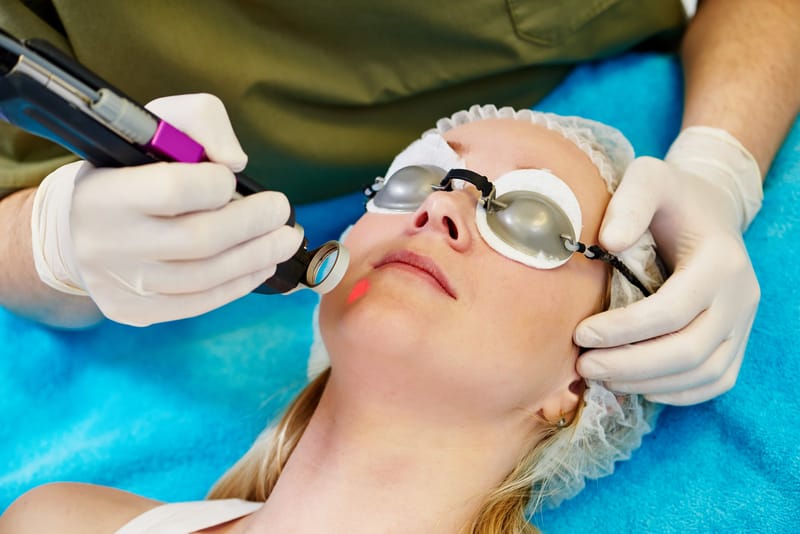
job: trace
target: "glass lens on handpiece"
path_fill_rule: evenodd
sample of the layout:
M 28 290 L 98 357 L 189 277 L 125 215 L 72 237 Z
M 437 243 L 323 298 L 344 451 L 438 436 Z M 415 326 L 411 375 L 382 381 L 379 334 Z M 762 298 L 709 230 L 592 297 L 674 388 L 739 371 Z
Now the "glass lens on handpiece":
M 317 249 L 311 252 L 312 256 L 306 271 L 306 278 L 305 285 L 316 292 L 322 294 L 329 292 L 342 280 L 349 264 L 349 254 L 346 248 L 337 241 L 329 241 Z
M 338 249 L 334 249 L 329 252 L 325 253 L 318 265 L 313 270 L 313 278 L 312 283 L 316 286 L 323 282 L 330 274 L 335 264 L 338 254 Z

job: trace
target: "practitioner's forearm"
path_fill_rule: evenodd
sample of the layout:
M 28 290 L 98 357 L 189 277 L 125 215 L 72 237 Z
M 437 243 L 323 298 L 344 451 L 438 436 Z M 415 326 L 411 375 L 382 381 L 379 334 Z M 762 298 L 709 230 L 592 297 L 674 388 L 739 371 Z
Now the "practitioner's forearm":
M 102 319 L 102 315 L 93 302 L 87 297 L 69 295 L 55 290 L 41 282 L 35 270 L 31 248 L 31 229 L 30 225 L 32 202 L 35 189 L 26 189 L 0 200 L 0 226 L 3 230 L 0 236 L 0 305 L 18 314 L 52 326 L 68 328 L 80 328 L 95 324 Z
M 725 129 L 741 141 L 755 157 L 764 176 L 800 109 L 800 60 L 800 3 L 796 0 L 705 0 L 700 3 L 697 14 L 690 24 L 682 45 L 682 55 L 686 81 L 683 126 L 704 125 Z

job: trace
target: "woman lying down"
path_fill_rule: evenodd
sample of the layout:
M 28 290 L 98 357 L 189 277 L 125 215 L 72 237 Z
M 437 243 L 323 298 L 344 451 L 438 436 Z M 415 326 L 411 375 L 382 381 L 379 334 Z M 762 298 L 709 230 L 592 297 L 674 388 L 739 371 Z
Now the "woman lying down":
M 385 175 L 370 188 L 367 210 L 345 237 L 352 263 L 342 284 L 321 300 L 318 313 L 321 342 L 316 343 L 312 363 L 324 362 L 322 369 L 290 406 L 281 420 L 258 438 L 252 448 L 212 489 L 207 502 L 165 504 L 109 488 L 75 484 L 56 484 L 34 489 L 14 503 L 0 520 L 0 532 L 142 533 L 146 532 L 281 533 L 536 533 L 526 519 L 540 507 L 556 505 L 584 488 L 584 480 L 612 473 L 614 461 L 627 458 L 653 423 L 657 408 L 637 395 L 614 395 L 600 383 L 585 383 L 574 370 L 580 350 L 571 337 L 575 327 L 584 317 L 640 299 L 662 281 L 649 235 L 620 256 L 617 267 L 596 259 L 603 251 L 583 248 L 595 244 L 604 210 L 633 154 L 629 144 L 616 129 L 579 118 L 477 106 L 442 120 L 396 158 Z

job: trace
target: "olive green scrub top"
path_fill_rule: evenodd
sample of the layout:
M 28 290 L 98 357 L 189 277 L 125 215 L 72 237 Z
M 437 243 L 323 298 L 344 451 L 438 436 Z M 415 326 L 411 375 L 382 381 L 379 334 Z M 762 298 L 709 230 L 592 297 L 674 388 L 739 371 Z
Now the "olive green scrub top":
M 561 81 L 572 65 L 583 60 L 606 57 L 636 45 L 648 37 L 680 29 L 687 21 L 679 0 L 461 0 L 446 3 L 427 0 L 136 0 L 1 0 L 0 27 L 18 38 L 46 38 L 141 103 L 161 96 L 200 92 L 214 93 L 224 102 L 238 137 L 249 158 L 247 173 L 266 187 L 284 191 L 294 203 L 309 202 L 357 190 L 384 171 L 395 154 L 442 117 L 476 103 L 530 107 Z M 38 183 L 48 172 L 75 158 L 46 140 L 35 138 L 4 123 L 0 125 L 0 195 Z

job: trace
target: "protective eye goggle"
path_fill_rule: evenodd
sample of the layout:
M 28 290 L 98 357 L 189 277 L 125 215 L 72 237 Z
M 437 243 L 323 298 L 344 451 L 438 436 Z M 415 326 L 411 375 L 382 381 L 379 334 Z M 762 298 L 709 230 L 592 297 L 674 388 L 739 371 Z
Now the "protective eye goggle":
M 416 211 L 430 194 L 436 191 L 451 191 L 464 188 L 471 184 L 481 194 L 476 206 L 476 225 L 484 241 L 497 252 L 513 260 L 535 268 L 550 269 L 565 264 L 575 252 L 610 264 L 646 296 L 652 294 L 620 259 L 596 245 L 588 246 L 578 240 L 581 228 L 581 214 L 578 202 L 570 188 L 561 180 L 548 171 L 535 169 L 523 169 L 510 172 L 492 182 L 486 177 L 468 169 L 452 169 L 448 171 L 432 165 L 411 165 L 400 169 L 387 178 L 378 177 L 364 192 L 369 199 L 366 206 L 368 213 L 407 213 Z

